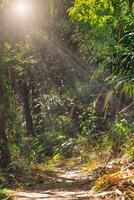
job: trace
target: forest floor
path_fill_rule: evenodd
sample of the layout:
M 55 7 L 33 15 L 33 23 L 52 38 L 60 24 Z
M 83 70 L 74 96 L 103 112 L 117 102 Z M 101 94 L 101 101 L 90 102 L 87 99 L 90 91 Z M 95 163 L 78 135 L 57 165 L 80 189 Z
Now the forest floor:
M 39 190 L 39 188 L 34 190 L 29 192 L 16 192 L 15 195 L 15 199 L 18 200 L 41 200 L 45 199 L 54 200 L 58 199 L 59 200 L 66 199 L 70 200 L 79 199 L 91 199 L 88 197 L 91 197 L 91 194 L 89 194 L 90 184 L 91 180 L 92 182 L 92 177 L 89 178 L 86 173 L 83 173 L 81 169 L 81 166 L 78 166 L 68 171 L 65 170 L 67 169 L 61 168 L 57 168 L 56 173 L 56 174 L 52 176 L 50 182 L 45 183 L 43 184 L 45 188 L 44 190 Z M 43 182 L 42 178 L 40 176 L 40 182 Z M 40 187 L 41 183 L 37 186 Z
M 21 188 L 14 193 L 15 200 L 41 200 L 45 199 L 52 200 L 100 200 L 125 200 L 134 199 L 134 187 L 133 182 L 134 178 L 133 161 L 129 161 L 124 169 L 118 162 L 115 170 L 115 162 L 112 166 L 112 172 L 110 172 L 106 175 L 98 176 L 97 171 L 101 171 L 102 168 L 99 167 L 96 171 L 89 169 L 94 166 L 94 162 L 90 163 L 86 167 L 89 170 L 85 171 L 85 167 L 85 166 L 78 164 L 69 168 L 64 164 L 55 168 L 55 170 L 49 169 L 44 171 L 41 165 L 32 168 L 30 176 L 22 176 L 18 176 L 18 180 L 20 180 L 21 184 Z M 100 187 L 103 185 L 101 192 L 94 192 L 92 189 L 99 177 L 102 183 L 98 186 Z M 129 196 L 125 194 L 132 194 Z

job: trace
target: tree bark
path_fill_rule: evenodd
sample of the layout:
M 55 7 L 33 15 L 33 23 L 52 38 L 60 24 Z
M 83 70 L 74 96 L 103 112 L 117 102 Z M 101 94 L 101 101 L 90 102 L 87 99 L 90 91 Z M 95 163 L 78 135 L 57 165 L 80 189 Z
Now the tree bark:
M 5 87 L 3 83 L 3 71 L 2 64 L 3 66 L 2 59 L 4 46 L 4 42 L 2 41 L 1 40 L 0 51 L 0 167 L 5 168 L 9 165 L 10 161 L 10 155 L 8 143 L 8 139 L 6 133 L 6 128 L 5 123 L 6 121 L 5 116 L 7 108 L 7 97 L 5 95 Z
M 45 129 L 44 124 L 42 118 L 40 101 L 38 100 L 39 96 L 40 98 L 39 89 L 35 87 L 37 86 L 33 83 L 31 87 L 32 95 L 32 109 L 34 117 L 34 124 L 36 128 L 35 129 L 38 135 L 39 134 L 43 134 Z
M 28 87 L 26 82 L 24 81 L 21 85 L 21 94 L 23 102 L 23 108 L 26 121 L 26 128 L 27 134 L 32 134 L 34 137 L 34 132 L 33 123 L 31 111 L 29 100 L 29 92 Z
M 134 0 L 128 0 L 129 8 L 129 12 L 132 13 L 133 11 L 133 6 Z

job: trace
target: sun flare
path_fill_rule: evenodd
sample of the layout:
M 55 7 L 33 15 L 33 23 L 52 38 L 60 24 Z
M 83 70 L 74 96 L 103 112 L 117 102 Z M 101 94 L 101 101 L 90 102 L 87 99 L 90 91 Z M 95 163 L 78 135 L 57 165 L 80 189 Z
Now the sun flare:
M 26 16 L 27 15 L 29 11 L 28 4 L 27 4 L 23 2 L 19 2 L 19 3 L 15 5 L 15 12 L 18 14 L 22 16 Z
M 22 4 L 18 4 L 17 6 L 17 10 L 21 12 L 25 12 L 26 10 L 26 5 L 25 5 L 21 3 Z

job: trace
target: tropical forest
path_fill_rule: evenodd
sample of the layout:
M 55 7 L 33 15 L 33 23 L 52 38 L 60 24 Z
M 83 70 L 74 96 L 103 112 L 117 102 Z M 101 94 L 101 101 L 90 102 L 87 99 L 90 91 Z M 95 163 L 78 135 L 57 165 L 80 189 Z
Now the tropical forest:
M 0 0 L 0 200 L 134 200 L 134 0 Z

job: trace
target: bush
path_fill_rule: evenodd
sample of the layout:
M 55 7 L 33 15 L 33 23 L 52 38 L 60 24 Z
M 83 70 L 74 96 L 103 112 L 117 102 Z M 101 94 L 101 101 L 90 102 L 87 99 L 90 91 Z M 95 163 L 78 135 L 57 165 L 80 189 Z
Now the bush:
M 113 125 L 111 130 L 112 132 L 111 136 L 109 137 L 109 141 L 111 144 L 112 150 L 114 154 L 115 155 L 119 155 L 119 153 L 125 150 L 125 151 L 131 155 L 132 153 L 132 156 L 134 152 L 133 151 L 134 149 L 132 148 L 131 150 L 131 146 L 133 146 L 133 141 L 132 143 L 133 139 L 134 123 L 131 123 L 126 120 L 127 119 L 122 119 L 119 117 L 117 117 Z
M 19 174 L 23 174 L 27 171 L 24 170 L 28 169 L 29 163 L 29 162 L 26 158 L 24 159 L 20 158 L 16 160 L 14 160 L 10 163 L 8 168 L 10 172 L 11 171 L 12 173 Z
M 59 154 L 65 156 L 66 158 L 70 158 L 76 155 L 75 148 L 75 147 L 77 143 L 76 139 L 69 138 L 69 139 L 64 142 L 60 145 L 58 149 L 56 149 L 55 154 Z
M 56 130 L 52 130 L 47 132 L 43 135 L 41 135 L 37 137 L 30 139 L 26 141 L 22 148 L 23 150 L 23 155 L 27 157 L 31 163 L 34 162 L 43 162 L 47 157 L 51 157 L 59 146 L 63 143 L 65 139 L 65 135 L 63 133 L 55 131 Z
M 6 190 L 0 190 L 0 200 L 13 200 L 13 197 L 10 196 Z

